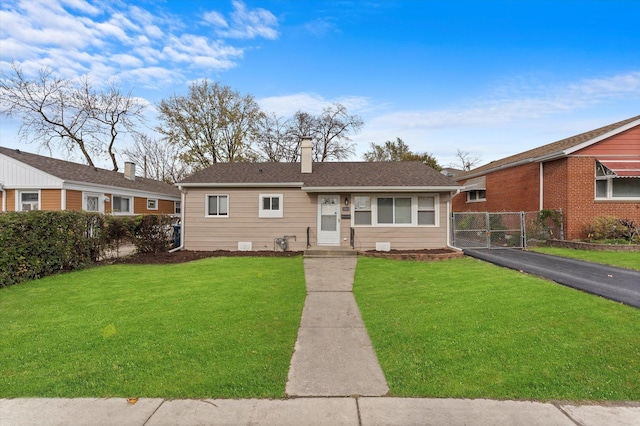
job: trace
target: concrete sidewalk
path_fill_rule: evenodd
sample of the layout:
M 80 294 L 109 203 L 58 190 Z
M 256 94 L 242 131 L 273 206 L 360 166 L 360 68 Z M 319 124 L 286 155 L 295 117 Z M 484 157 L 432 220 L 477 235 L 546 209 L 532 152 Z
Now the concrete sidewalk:
M 304 258 L 304 264 L 307 293 L 297 340 L 289 371 L 286 393 L 289 397 L 320 396 L 382 396 L 388 392 L 388 387 L 367 333 L 352 291 L 357 258 L 352 256 L 343 258 Z
M 640 424 L 640 403 L 612 406 L 599 406 L 521 401 L 470 400 L 462 399 L 416 399 L 377 397 L 345 398 L 304 398 L 284 400 L 182 400 L 140 399 L 133 405 L 123 398 L 97 399 L 0 399 L 0 426 L 24 426 L 28 425 L 49 426 L 85 426 L 236 425 L 280 426 L 307 425 L 327 426 L 430 425 L 455 426 L 459 425 L 496 426 L 636 426 Z

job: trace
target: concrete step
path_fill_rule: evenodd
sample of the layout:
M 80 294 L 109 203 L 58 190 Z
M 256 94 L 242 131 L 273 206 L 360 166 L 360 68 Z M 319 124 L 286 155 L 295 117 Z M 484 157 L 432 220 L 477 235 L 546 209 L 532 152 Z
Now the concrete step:
M 353 248 L 335 247 L 312 247 L 304 251 L 304 258 L 332 258 L 353 257 L 357 256 L 357 252 Z

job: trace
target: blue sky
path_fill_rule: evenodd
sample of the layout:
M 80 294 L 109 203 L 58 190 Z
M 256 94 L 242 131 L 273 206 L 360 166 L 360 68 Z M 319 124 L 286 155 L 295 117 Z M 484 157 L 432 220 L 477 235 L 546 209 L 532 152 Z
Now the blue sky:
M 98 83 L 113 79 L 148 103 L 151 121 L 155 103 L 174 94 L 185 94 L 189 83 L 205 77 L 254 96 L 264 110 L 288 117 L 299 110 L 315 113 L 338 101 L 366 122 L 361 132 L 353 136 L 359 161 L 371 142 L 380 143 L 400 137 L 415 151 L 432 153 L 443 166 L 454 162 L 457 149 L 479 155 L 484 163 L 640 114 L 640 0 L 582 1 L 573 0 L 499 1 L 364 1 L 222 0 L 216 1 L 0 0 L 0 68 L 5 70 L 11 60 L 19 61 L 27 73 L 47 65 L 66 78 L 88 74 Z M 38 153 L 38 146 L 17 140 L 17 122 L 0 117 L 0 144 Z M 54 156 L 67 158 L 65 154 L 54 151 Z

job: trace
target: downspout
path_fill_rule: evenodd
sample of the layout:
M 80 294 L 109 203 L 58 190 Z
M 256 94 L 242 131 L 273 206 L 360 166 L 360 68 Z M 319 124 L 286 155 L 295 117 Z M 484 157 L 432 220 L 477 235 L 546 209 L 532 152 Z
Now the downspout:
M 0 185 L 0 190 L 2 193 L 2 212 L 6 212 L 6 189 L 5 191 L 4 186 L 1 182 Z
M 539 210 L 542 211 L 544 203 L 543 204 L 543 200 L 544 180 L 543 182 L 544 177 L 543 164 L 544 164 L 541 160 L 540 165 L 540 172 L 539 170 L 540 175 L 539 177 L 540 183 L 539 192 L 540 190 L 539 199 Z
M 461 192 L 459 188 L 455 193 L 449 193 L 452 194 L 447 202 L 447 232 L 446 243 L 447 247 L 457 251 L 462 251 L 462 250 L 458 248 L 451 245 L 451 224 L 452 220 L 451 203 L 451 199 L 457 195 Z
M 185 223 L 184 218 L 186 207 L 185 203 L 186 193 L 182 186 L 177 186 L 181 193 L 181 200 L 180 227 L 181 225 L 180 232 L 180 245 L 177 247 L 170 250 L 169 249 L 169 253 L 173 253 L 181 250 L 184 248 L 185 230 Z

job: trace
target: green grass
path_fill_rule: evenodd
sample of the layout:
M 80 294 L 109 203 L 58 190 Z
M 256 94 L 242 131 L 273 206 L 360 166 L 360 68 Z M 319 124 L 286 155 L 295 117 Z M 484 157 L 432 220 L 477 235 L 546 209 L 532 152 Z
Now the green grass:
M 533 247 L 528 250 L 542 253 L 571 258 L 631 269 L 640 270 L 640 252 L 625 252 L 579 250 L 566 248 L 544 247 Z
M 363 318 L 393 396 L 558 400 L 640 400 L 640 310 L 613 302 L 514 271 L 496 267 L 471 258 L 427 263 L 368 258 L 359 258 L 354 290 Z
M 197 398 L 222 397 L 283 397 L 289 367 L 305 297 L 304 272 L 301 258 L 245 258 L 215 258 L 179 265 L 120 265 L 100 267 L 46 278 L 0 290 L 0 397 L 134 397 Z

